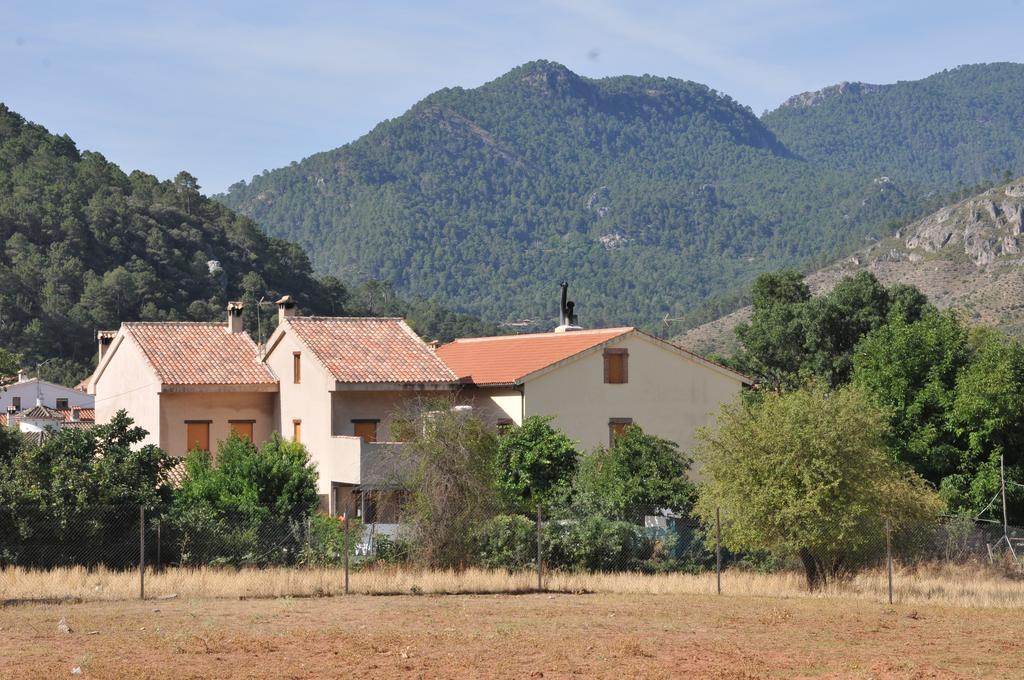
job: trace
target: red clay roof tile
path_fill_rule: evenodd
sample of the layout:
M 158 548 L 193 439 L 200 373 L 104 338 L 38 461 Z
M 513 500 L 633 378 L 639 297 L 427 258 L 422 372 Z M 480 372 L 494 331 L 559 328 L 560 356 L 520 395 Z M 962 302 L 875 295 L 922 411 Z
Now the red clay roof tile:
M 140 347 L 163 384 L 176 385 L 251 385 L 277 384 L 272 372 L 258 359 L 256 346 L 246 333 L 230 333 L 222 322 L 131 322 L 122 324 L 126 331 Z
M 438 348 L 437 353 L 463 382 L 481 385 L 502 385 L 513 384 L 529 374 L 633 331 L 634 327 L 617 328 L 517 335 L 462 339 L 451 342 Z
M 358 383 L 453 383 L 458 380 L 453 373 L 401 318 L 354 317 L 288 317 L 288 324 L 339 382 Z

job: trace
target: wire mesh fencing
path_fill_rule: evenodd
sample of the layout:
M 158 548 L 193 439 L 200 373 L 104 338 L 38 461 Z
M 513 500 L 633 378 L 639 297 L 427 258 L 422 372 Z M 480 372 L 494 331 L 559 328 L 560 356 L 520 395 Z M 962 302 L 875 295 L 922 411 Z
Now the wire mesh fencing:
M 281 518 L 265 508 L 237 514 L 210 514 L 167 507 L 104 506 L 70 509 L 12 507 L 0 509 L 0 600 L 44 598 L 69 595 L 82 598 L 163 596 L 178 592 L 217 596 L 320 595 L 354 592 L 418 592 L 427 573 L 449 575 L 434 588 L 436 592 L 493 592 L 556 589 L 571 581 L 576 589 L 616 575 L 656 579 L 691 575 L 713 593 L 745 593 L 740 584 L 745 574 L 791 574 L 812 589 L 826 588 L 866 573 L 876 575 L 867 587 L 879 598 L 892 600 L 895 585 L 907 570 L 928 565 L 966 565 L 970 569 L 992 564 L 1008 572 L 1019 570 L 1023 529 L 951 518 L 923 525 L 895 527 L 879 517 L 853 524 L 823 518 L 807 543 L 773 551 L 730 551 L 728 514 L 707 522 L 668 508 L 645 506 L 602 512 L 571 510 L 549 511 L 483 504 L 438 518 L 381 498 L 337 516 L 320 513 Z M 118 590 L 106 587 L 89 574 L 122 574 L 124 585 Z M 468 586 L 464 575 L 472 573 L 479 583 Z

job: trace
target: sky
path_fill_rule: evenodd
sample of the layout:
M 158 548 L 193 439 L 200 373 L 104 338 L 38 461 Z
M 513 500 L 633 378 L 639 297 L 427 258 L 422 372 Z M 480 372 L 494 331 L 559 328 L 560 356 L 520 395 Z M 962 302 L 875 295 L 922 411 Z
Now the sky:
M 918 1 L 720 0 L 716 2 L 577 0 L 520 0 L 508 3 L 451 1 L 226 2 L 179 0 L 172 2 L 64 2 L 0 0 L 0 103 L 55 132 L 69 134 L 81 148 L 99 151 L 126 170 L 141 169 L 165 179 L 184 169 L 197 176 L 205 194 L 224 191 L 231 183 L 353 141 L 383 120 L 399 116 L 424 96 L 445 86 L 476 87 L 534 58 L 554 60 L 587 77 L 645 73 L 701 82 L 760 112 L 774 108 L 790 96 L 846 80 L 885 83 L 915 79 L 966 63 L 1024 60 L 1024 47 L 1017 35 L 1024 22 L 1024 0 Z

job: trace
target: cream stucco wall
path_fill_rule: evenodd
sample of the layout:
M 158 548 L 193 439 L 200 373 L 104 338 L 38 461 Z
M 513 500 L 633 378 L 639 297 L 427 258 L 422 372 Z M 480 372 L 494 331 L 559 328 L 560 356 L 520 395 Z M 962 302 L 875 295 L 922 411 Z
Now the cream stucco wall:
M 523 410 L 522 406 L 523 400 L 522 392 L 517 389 L 509 387 L 486 387 L 466 386 L 459 391 L 458 399 L 460 403 L 472 406 L 475 414 L 494 427 L 504 420 L 510 420 L 517 425 L 521 424 Z
M 675 442 L 685 451 L 693 447 L 696 428 L 711 422 L 722 403 L 732 400 L 741 390 L 741 380 L 723 371 L 681 354 L 641 335 L 628 335 L 606 346 L 628 349 L 628 382 L 624 384 L 604 384 L 603 348 L 572 360 L 525 382 L 525 415 L 555 415 L 554 424 L 585 450 L 609 443 L 609 418 L 630 418 L 648 432 Z
M 326 369 L 288 327 L 287 322 L 282 322 L 268 342 L 268 353 L 264 361 L 279 380 L 279 397 L 276 402 L 274 421 L 279 432 L 287 438 L 292 438 L 295 420 L 301 421 L 301 442 L 305 445 L 318 469 L 318 492 L 325 504 L 332 482 L 358 482 L 358 454 L 352 455 L 359 448 L 334 442 L 331 435 L 331 393 L 336 382 Z M 301 351 L 301 383 L 295 384 L 293 372 L 293 354 Z
M 160 445 L 159 380 L 139 348 L 122 330 L 119 337 L 112 342 L 117 345 L 111 347 L 112 354 L 102 373 L 94 380 L 90 390 L 95 395 L 96 422 L 100 424 L 109 422 L 114 414 L 121 409 L 126 410 L 138 426 L 146 430 L 148 434 L 142 444 Z
M 354 428 L 352 420 L 379 420 L 377 431 L 377 442 L 392 441 L 391 428 L 394 416 L 411 400 L 415 399 L 424 393 L 405 389 L 385 390 L 343 389 L 332 393 L 332 434 L 336 436 L 354 436 Z
M 274 405 L 277 397 L 274 392 L 221 391 L 216 392 L 164 392 L 159 395 L 160 419 L 160 446 L 172 456 L 184 456 L 188 451 L 186 420 L 210 421 L 210 441 L 211 451 L 216 452 L 218 443 L 228 438 L 230 431 L 230 420 L 253 420 L 253 439 L 257 445 L 269 438 L 274 426 Z

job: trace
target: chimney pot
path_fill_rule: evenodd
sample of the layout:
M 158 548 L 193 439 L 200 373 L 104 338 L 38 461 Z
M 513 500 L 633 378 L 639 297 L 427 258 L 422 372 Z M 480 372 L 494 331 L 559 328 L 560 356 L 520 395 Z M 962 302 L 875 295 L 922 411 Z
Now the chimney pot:
M 244 331 L 243 312 L 243 303 L 240 301 L 229 301 L 227 304 L 227 329 L 229 333 L 240 333 Z
M 101 362 L 109 349 L 117 331 L 102 330 L 97 332 L 98 350 L 98 358 L 97 363 Z
M 290 295 L 285 295 L 277 301 L 278 315 L 279 322 L 283 321 L 286 318 L 295 316 L 295 303 L 293 299 Z
M 568 282 L 564 281 L 560 284 L 559 324 L 553 332 L 560 333 L 582 329 L 577 324 L 577 317 L 574 312 L 575 302 L 567 300 Z

